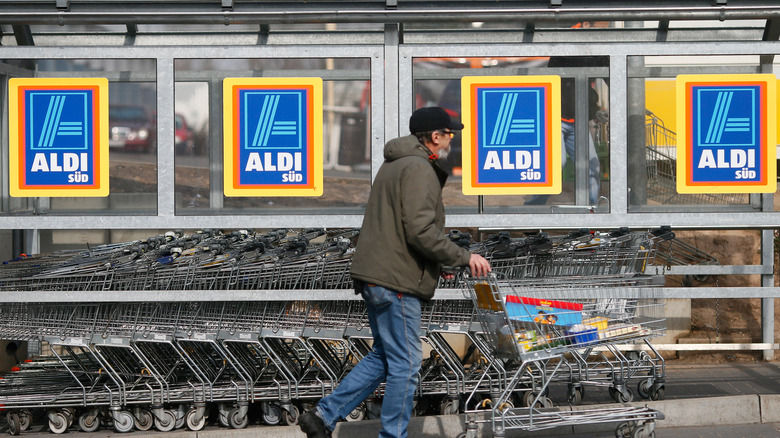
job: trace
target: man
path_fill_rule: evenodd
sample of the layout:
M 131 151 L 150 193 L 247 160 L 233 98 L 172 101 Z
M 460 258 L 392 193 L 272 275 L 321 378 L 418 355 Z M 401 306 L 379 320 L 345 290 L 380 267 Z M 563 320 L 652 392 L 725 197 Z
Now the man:
M 418 109 L 412 114 L 409 124 L 411 135 L 392 140 L 386 144 L 384 151 L 385 160 L 375 178 L 367 205 L 359 241 L 353 258 L 351 273 L 356 285 L 356 290 L 365 300 L 374 342 L 372 350 L 342 381 L 334 393 L 322 399 L 314 409 L 300 415 L 298 423 L 309 438 L 329 437 L 338 420 L 345 417 L 373 392 L 381 382 L 386 381 L 381 417 L 380 437 L 406 437 L 422 358 L 421 342 L 419 337 L 421 322 L 421 302 L 432 299 L 442 266 L 469 266 L 474 276 L 485 276 L 490 270 L 490 265 L 483 257 L 473 254 L 449 240 L 444 233 L 444 210 L 441 191 L 448 175 L 439 167 L 438 160 L 447 157 L 454 131 L 463 129 L 463 125 L 452 120 L 444 109 L 436 107 Z

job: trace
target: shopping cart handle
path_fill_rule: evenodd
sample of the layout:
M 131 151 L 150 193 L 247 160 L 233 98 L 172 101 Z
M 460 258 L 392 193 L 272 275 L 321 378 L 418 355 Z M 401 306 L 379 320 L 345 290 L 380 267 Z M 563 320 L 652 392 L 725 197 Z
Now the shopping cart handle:
M 665 420 L 665 416 L 662 411 L 660 411 L 656 409 L 652 409 L 645 405 L 645 407 L 654 411 L 656 415 L 656 420 Z
M 671 226 L 662 226 L 658 228 L 652 229 L 648 232 L 654 236 L 659 238 L 663 240 L 671 240 L 675 238 L 675 233 L 672 231 Z

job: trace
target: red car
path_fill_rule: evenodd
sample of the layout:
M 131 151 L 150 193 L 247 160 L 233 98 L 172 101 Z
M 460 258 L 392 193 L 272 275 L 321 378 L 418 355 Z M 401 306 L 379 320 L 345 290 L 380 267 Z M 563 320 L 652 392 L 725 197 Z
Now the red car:
M 194 134 L 192 128 L 189 127 L 184 117 L 180 114 L 175 114 L 174 123 L 175 121 L 175 148 L 176 154 L 187 155 L 193 155 L 195 142 L 194 141 Z
M 156 145 L 155 138 L 156 131 L 154 121 L 147 111 L 145 107 L 137 105 L 125 105 L 113 104 L 109 106 L 109 146 L 113 149 L 119 149 L 127 151 L 134 151 L 147 153 L 153 151 Z

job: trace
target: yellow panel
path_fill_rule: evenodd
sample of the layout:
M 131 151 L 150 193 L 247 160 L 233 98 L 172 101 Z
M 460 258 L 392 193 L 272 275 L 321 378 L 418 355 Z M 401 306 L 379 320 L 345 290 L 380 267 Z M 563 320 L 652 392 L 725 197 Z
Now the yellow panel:
M 676 85 L 675 80 L 649 80 L 645 82 L 645 94 L 646 108 L 661 120 L 666 128 L 677 133 L 676 124 L 676 102 L 675 97 Z
M 226 196 L 320 196 L 323 192 L 322 78 L 228 78 L 223 81 L 224 157 L 224 191 Z M 308 122 L 303 132 L 303 122 Z
M 463 168 L 462 189 L 465 195 L 559 194 L 562 190 L 561 149 L 561 89 L 559 76 L 542 76 L 485 76 L 463 77 L 461 82 L 462 104 L 462 119 L 465 126 L 462 134 Z M 538 138 L 533 140 L 534 131 Z

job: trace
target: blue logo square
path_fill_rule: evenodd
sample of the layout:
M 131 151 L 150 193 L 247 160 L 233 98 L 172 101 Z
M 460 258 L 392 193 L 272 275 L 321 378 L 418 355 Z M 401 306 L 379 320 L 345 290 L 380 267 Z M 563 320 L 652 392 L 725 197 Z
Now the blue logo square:
M 91 134 L 90 118 L 91 114 L 92 98 L 90 91 L 53 91 L 30 91 L 26 93 L 27 103 L 27 148 L 32 151 L 73 150 L 87 150 L 90 146 Z
M 700 147 L 724 147 L 743 146 L 753 147 L 758 146 L 760 121 L 756 120 L 759 114 L 760 96 L 758 88 L 751 86 L 694 87 L 694 111 L 696 123 L 694 130 L 694 145 Z
M 242 150 L 260 150 L 264 149 L 287 150 L 300 150 L 304 147 L 306 120 L 304 110 L 305 90 L 283 91 L 278 90 L 268 91 L 245 90 L 240 92 L 241 135 L 240 146 Z
M 538 148 L 542 146 L 543 136 L 543 89 L 534 87 L 528 87 L 521 89 L 516 88 L 480 90 L 481 98 L 479 104 L 480 110 L 479 121 L 481 135 L 479 140 L 482 148 Z

